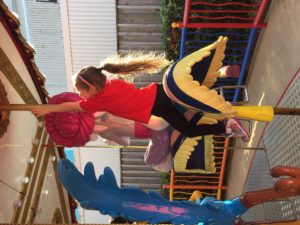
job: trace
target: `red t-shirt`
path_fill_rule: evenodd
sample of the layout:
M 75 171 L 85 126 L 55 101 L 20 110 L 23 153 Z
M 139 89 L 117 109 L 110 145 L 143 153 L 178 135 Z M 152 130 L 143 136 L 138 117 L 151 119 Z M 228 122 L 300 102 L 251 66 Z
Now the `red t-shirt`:
M 88 99 L 80 101 L 80 107 L 84 110 L 93 113 L 99 111 L 106 111 L 116 116 L 144 123 L 148 123 L 151 116 L 151 111 L 153 107 L 156 96 L 156 89 L 157 84 L 153 83 L 149 85 L 144 88 L 138 89 L 132 84 L 118 79 L 108 80 L 103 89 L 93 96 Z

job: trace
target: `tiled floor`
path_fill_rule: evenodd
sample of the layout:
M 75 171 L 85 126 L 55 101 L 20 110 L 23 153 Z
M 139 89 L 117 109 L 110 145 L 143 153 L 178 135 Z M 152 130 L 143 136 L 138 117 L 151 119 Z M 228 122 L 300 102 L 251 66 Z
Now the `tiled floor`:
M 250 72 L 250 78 L 247 83 L 249 93 L 250 105 L 270 105 L 275 106 L 287 86 L 300 67 L 300 61 L 298 56 L 300 49 L 300 17 L 297 15 L 300 10 L 300 0 L 273 0 L 271 6 L 267 20 L 268 26 L 266 29 L 262 30 L 253 61 Z M 269 174 L 270 166 L 283 165 L 300 166 L 300 117 L 276 116 L 274 120 L 268 125 L 261 141 L 258 145 L 263 130 L 266 124 L 262 122 L 253 122 L 253 130 L 250 142 L 247 147 L 265 146 L 268 152 L 259 151 L 254 155 L 254 151 L 248 150 L 234 150 L 230 165 L 229 186 L 227 193 L 227 199 L 240 195 L 243 191 L 245 184 L 245 191 L 255 190 L 269 187 L 273 185 L 273 181 Z M 291 216 L 290 203 L 286 205 L 278 203 L 274 203 L 265 208 L 268 212 L 263 210 L 259 206 L 249 212 L 248 218 L 257 219 L 275 219 L 281 218 L 285 219 Z M 286 107 L 300 107 L 300 73 L 290 85 L 280 102 L 279 106 Z M 300 197 L 293 200 L 298 211 L 297 214 L 300 214 Z M 242 146 L 246 145 L 237 141 L 236 145 Z
M 300 118 L 296 116 L 275 116 L 274 120 L 268 124 L 260 142 L 259 147 L 265 147 L 267 151 L 259 151 L 255 154 L 246 183 L 244 191 L 250 191 L 260 189 L 268 188 L 273 186 L 274 182 L 269 173 L 270 168 L 280 165 L 286 165 L 300 167 L 300 149 L 299 144 L 300 138 Z M 264 210 L 264 206 L 261 205 L 250 211 L 246 216 L 250 221 L 254 218 L 261 218 L 260 220 L 267 217 L 270 220 L 276 221 L 278 219 L 283 220 L 287 220 L 295 217 L 300 219 L 300 196 L 291 199 L 291 202 L 286 201 L 269 204 L 265 207 L 266 211 Z M 295 78 L 289 86 L 278 105 L 278 107 L 291 107 L 300 108 L 300 71 L 298 71 Z

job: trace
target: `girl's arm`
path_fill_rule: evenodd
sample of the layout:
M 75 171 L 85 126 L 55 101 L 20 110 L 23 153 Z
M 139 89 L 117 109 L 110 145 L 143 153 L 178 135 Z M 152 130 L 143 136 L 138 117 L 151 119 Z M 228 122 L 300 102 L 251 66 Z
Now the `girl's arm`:
M 112 128 L 111 130 L 111 124 L 107 124 L 107 123 L 102 122 L 100 123 L 96 123 L 94 128 L 93 132 L 98 134 L 103 138 L 107 140 L 123 146 L 128 146 L 130 143 L 130 139 L 129 137 L 116 134 Z
M 94 113 L 94 116 L 95 120 L 99 119 L 103 120 L 103 119 L 108 117 L 108 113 L 104 111 L 100 111 L 102 112 L 98 112 Z
M 42 105 L 34 106 L 31 108 L 31 112 L 37 116 L 42 116 L 49 113 L 56 112 L 75 111 L 84 111 L 80 106 L 79 102 L 64 102 L 66 103 L 56 104 L 46 104 Z
M 99 135 L 103 138 L 109 141 L 111 141 L 114 143 L 110 143 L 108 142 L 109 145 L 116 143 L 118 145 L 124 146 L 128 146 L 130 143 L 130 139 L 129 137 L 114 135 L 116 134 L 110 134 L 102 133 L 104 134 Z

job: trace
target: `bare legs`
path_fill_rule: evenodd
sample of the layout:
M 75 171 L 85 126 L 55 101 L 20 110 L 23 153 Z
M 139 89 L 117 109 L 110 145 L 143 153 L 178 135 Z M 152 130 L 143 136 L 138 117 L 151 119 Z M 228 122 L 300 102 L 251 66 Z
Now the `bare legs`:
M 155 116 L 152 115 L 147 125 L 146 123 L 145 126 L 153 130 L 158 130 L 156 131 L 162 130 L 168 127 L 169 125 L 163 118 Z
M 96 120 L 95 119 L 94 133 L 98 134 L 99 135 L 106 140 L 114 142 L 120 145 L 126 146 L 130 144 L 130 140 L 129 137 L 134 137 L 134 122 L 129 120 L 118 117 L 105 113 L 99 116 L 97 115 L 95 116 Z

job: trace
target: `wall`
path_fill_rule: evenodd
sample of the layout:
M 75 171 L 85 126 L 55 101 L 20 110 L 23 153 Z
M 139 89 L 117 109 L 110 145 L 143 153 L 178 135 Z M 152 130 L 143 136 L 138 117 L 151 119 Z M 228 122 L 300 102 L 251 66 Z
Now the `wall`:
M 115 2 L 110 0 L 80 0 L 76 1 L 68 0 L 61 0 L 62 21 L 64 40 L 66 64 L 68 79 L 70 81 L 73 74 L 83 67 L 91 65 L 95 66 L 99 66 L 100 61 L 116 52 L 117 50 L 116 19 Z
M 21 24 L 23 24 L 21 30 L 29 43 L 34 47 L 36 53 L 35 56 L 35 60 L 37 65 L 46 78 L 46 83 L 45 83 L 47 90 L 51 96 L 68 90 L 68 86 L 66 76 L 65 62 L 64 53 L 63 38 L 61 22 L 60 6 L 59 3 L 37 2 L 34 0 L 14 0 L 15 11 L 20 15 Z
M 162 35 L 161 37 L 162 24 L 160 16 L 160 0 L 117 0 L 117 17 L 118 39 L 118 51 L 135 50 L 155 50 L 161 52 L 161 43 Z

